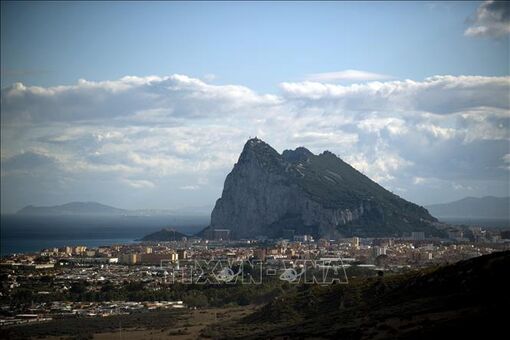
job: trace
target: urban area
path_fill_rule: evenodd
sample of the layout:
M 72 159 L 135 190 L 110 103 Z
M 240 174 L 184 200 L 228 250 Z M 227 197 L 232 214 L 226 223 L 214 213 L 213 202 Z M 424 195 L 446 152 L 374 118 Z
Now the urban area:
M 319 282 L 315 279 L 309 282 L 328 284 L 334 282 L 348 284 L 348 280 L 357 275 L 390 275 L 415 269 L 451 263 L 503 250 L 510 250 L 510 231 L 470 227 L 449 230 L 447 239 L 426 238 L 424 232 L 414 232 L 406 237 L 396 238 L 363 238 L 355 237 L 336 240 L 315 239 L 308 235 L 290 235 L 287 239 L 269 240 L 265 239 L 243 240 L 230 240 L 229 230 L 214 230 L 209 240 L 193 237 L 183 237 L 179 240 L 166 242 L 140 242 L 127 245 L 114 245 L 88 249 L 84 246 L 68 246 L 61 248 L 43 249 L 38 253 L 12 254 L 2 258 L 0 264 L 1 286 L 0 326 L 5 326 L 48 321 L 52 319 L 120 315 L 162 309 L 183 309 L 200 307 L 200 302 L 190 299 L 191 303 L 178 299 L 158 300 L 162 295 L 154 294 L 177 285 L 190 284 L 263 284 L 265 279 L 282 280 L 292 283 L 303 283 L 300 275 L 311 263 L 320 269 L 335 269 L 336 276 L 330 281 Z M 249 262 L 249 271 L 245 271 L 239 276 L 240 268 L 246 269 Z M 122 295 L 115 295 L 121 290 L 128 293 Z

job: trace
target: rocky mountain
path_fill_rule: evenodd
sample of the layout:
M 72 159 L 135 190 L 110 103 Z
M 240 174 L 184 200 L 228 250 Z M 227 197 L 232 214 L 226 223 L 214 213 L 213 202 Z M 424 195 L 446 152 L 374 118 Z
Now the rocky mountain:
M 482 198 L 473 197 L 469 197 L 456 201 L 443 204 L 438 204 L 430 205 L 426 207 L 430 212 L 433 215 L 437 217 L 476 218 L 493 218 L 510 220 L 510 197 L 499 197 L 487 196 Z
M 183 237 L 187 237 L 188 236 L 179 232 L 174 229 L 169 228 L 165 228 L 161 230 L 150 234 L 145 236 L 140 240 L 143 241 L 178 241 L 182 240 Z
M 354 235 L 363 236 L 382 236 L 399 235 L 413 231 L 422 231 L 430 235 L 438 235 L 442 233 L 435 227 L 437 220 L 428 213 L 426 209 L 403 199 L 385 189 L 328 151 L 315 155 L 303 147 L 292 150 L 286 150 L 281 154 L 260 139 L 255 138 L 247 141 L 239 158 L 232 171 L 226 178 L 221 198 L 217 200 L 211 215 L 210 229 L 230 229 L 233 238 L 254 237 L 260 235 L 272 237 L 280 237 L 288 230 L 292 230 L 296 234 L 311 234 L 317 236 L 331 238 Z
M 53 206 L 34 206 L 30 205 L 20 210 L 15 214 L 19 215 L 45 215 L 49 216 L 70 215 L 125 215 L 129 213 L 129 211 L 94 202 L 72 202 L 61 205 Z

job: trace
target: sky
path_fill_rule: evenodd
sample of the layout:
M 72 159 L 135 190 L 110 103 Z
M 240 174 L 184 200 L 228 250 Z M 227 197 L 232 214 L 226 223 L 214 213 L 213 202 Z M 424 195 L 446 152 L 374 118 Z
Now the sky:
M 51 205 L 74 201 L 97 201 L 119 207 L 170 209 L 193 206 L 212 206 L 221 193 L 225 176 L 230 172 L 248 138 L 258 136 L 279 151 L 304 146 L 316 153 L 329 150 L 399 196 L 422 205 L 450 201 L 469 196 L 509 196 L 510 154 L 510 67 L 509 60 L 510 6 L 501 2 L 83 2 L 1 2 L 1 213 L 9 213 L 28 205 Z

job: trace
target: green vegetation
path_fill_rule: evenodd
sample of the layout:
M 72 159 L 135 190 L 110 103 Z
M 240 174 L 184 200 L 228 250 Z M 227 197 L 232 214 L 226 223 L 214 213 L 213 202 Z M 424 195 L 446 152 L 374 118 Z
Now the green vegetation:
M 134 282 L 115 285 L 109 280 L 93 286 L 83 281 L 77 281 L 72 284 L 68 292 L 60 293 L 52 291 L 50 285 L 50 294 L 38 295 L 37 290 L 24 288 L 17 288 L 8 296 L 3 296 L 0 301 L 15 306 L 21 306 L 33 303 L 57 301 L 92 302 L 117 301 L 169 301 L 182 300 L 186 304 L 193 307 L 221 307 L 229 305 L 238 305 L 259 304 L 271 301 L 274 297 L 279 295 L 286 289 L 291 288 L 283 282 L 272 278 L 266 278 L 263 285 L 240 284 L 185 284 L 177 283 L 155 289 L 148 287 L 141 282 Z
M 347 339 L 374 338 L 425 339 L 452 336 L 459 338 L 494 337 L 503 330 L 509 302 L 507 271 L 510 266 L 510 252 L 501 252 L 461 262 L 454 265 L 411 272 L 399 275 L 351 280 L 348 285 L 318 286 L 314 285 L 300 286 L 294 291 L 287 292 L 239 322 L 222 323 L 210 326 L 203 331 L 203 336 L 214 338 L 245 339 L 274 338 L 306 338 L 311 337 L 315 339 L 336 338 Z
M 437 230 L 430 223 L 437 221 L 426 209 L 413 203 L 409 202 L 390 192 L 340 159 L 330 152 L 325 152 L 317 156 L 311 155 L 308 162 L 304 162 L 300 171 L 305 176 L 296 176 L 296 181 L 311 198 L 326 207 L 348 209 L 359 209 L 361 205 L 365 211 L 361 218 L 350 224 L 341 227 L 343 233 L 349 235 L 366 235 L 377 236 L 400 235 L 404 232 L 423 231 L 430 235 L 441 236 L 441 232 Z
M 82 318 L 74 318 L 62 320 L 57 320 L 25 326 L 19 326 L 0 330 L 0 338 L 5 339 L 22 339 L 52 336 L 68 336 L 74 339 L 92 339 L 94 333 L 117 332 L 122 328 L 135 327 L 141 329 L 157 329 L 166 328 L 170 329 L 177 321 L 185 319 L 189 312 L 181 310 L 169 310 L 167 311 L 159 311 L 138 313 L 129 315 L 118 315 L 106 317 Z
M 253 339 L 282 338 L 346 339 L 375 338 L 386 339 L 475 338 L 498 338 L 506 324 L 507 308 L 510 303 L 507 273 L 510 266 L 510 251 L 475 258 L 451 265 L 386 276 L 369 276 L 368 272 L 361 272 L 347 284 L 319 285 L 295 285 L 271 279 L 262 285 L 173 285 L 167 289 L 147 293 L 156 299 L 165 299 L 166 294 L 173 299 L 182 298 L 189 304 L 196 307 L 215 306 L 227 307 L 249 303 L 267 303 L 250 314 L 227 320 L 217 313 L 218 320 L 202 329 L 201 336 L 216 339 Z M 2 329 L 0 337 L 16 339 L 50 335 L 61 336 L 76 336 L 76 329 L 82 330 L 77 338 L 88 339 L 96 332 L 116 332 L 120 327 L 143 330 L 156 329 L 162 334 L 173 335 L 184 335 L 192 324 L 191 310 L 171 310 L 165 311 L 146 312 L 105 318 L 76 318 Z M 118 291 L 122 294 L 141 294 L 147 290 L 141 283 L 126 284 L 122 289 L 106 282 L 96 294 L 109 294 L 113 291 Z M 77 284 L 69 294 L 71 298 L 82 299 L 90 293 L 86 285 Z M 20 299 L 28 299 L 26 290 L 18 292 Z M 194 315 L 199 315 L 207 310 L 196 310 Z M 175 328 L 176 322 L 182 322 L 181 326 Z

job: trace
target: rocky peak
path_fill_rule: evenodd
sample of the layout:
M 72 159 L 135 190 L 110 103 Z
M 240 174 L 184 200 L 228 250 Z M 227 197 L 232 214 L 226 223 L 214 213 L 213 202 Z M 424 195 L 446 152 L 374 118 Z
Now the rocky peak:
M 245 144 L 243 148 L 243 150 L 240 156 L 240 158 L 241 158 L 246 155 L 250 155 L 254 154 L 261 155 L 269 155 L 278 156 L 278 152 L 275 150 L 268 144 L 261 140 L 256 137 L 255 138 L 249 139 Z
M 342 160 L 339 157 L 332 152 L 327 150 L 326 150 L 319 154 L 319 157 L 329 158 L 333 159 L 337 159 Z
M 284 160 L 288 162 L 293 163 L 305 162 L 315 155 L 310 151 L 304 147 L 299 147 L 294 150 L 287 150 L 283 151 L 282 156 Z
M 242 152 L 236 165 L 242 166 L 243 165 L 258 166 L 263 168 L 266 170 L 275 170 L 282 165 L 282 158 L 280 154 L 268 144 L 261 140 L 256 137 L 248 140 L 245 144 Z

